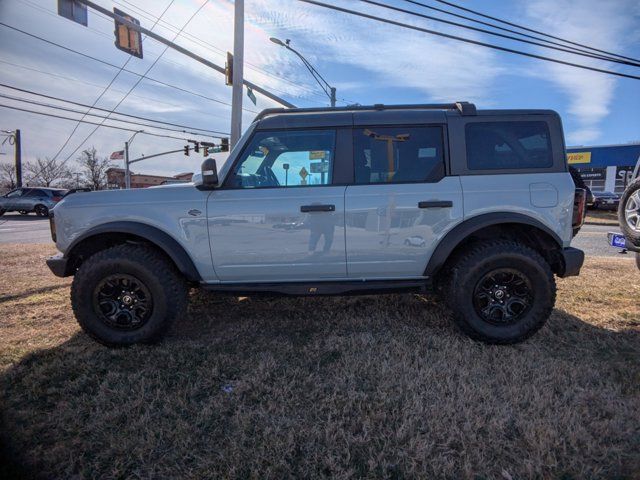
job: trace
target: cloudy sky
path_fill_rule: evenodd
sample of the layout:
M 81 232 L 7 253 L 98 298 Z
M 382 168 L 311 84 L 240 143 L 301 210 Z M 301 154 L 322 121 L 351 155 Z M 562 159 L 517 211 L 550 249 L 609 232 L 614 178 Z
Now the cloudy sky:
M 291 0 L 245 0 L 245 77 L 298 106 L 324 106 L 329 102 L 296 56 L 268 41 L 271 36 L 290 40 L 338 91 L 338 104 L 417 103 L 468 100 L 483 108 L 552 108 L 562 114 L 568 145 L 610 144 L 640 141 L 640 81 L 597 73 L 527 58 L 401 28 Z M 57 16 L 56 0 L 0 0 L 0 49 L 0 83 L 90 105 L 113 109 L 151 66 L 148 73 L 122 102 L 116 111 L 207 130 L 229 132 L 231 88 L 224 85 L 224 76 L 148 38 L 144 43 L 144 59 L 133 58 L 113 47 L 113 20 L 90 10 L 87 28 Z M 635 58 L 640 57 L 640 3 L 636 0 L 487 0 L 483 1 L 452 0 L 458 4 L 570 40 Z M 185 25 L 175 42 L 222 66 L 227 52 L 233 49 L 233 1 L 211 0 L 189 21 L 205 0 L 93 0 L 111 10 L 114 6 L 139 19 L 142 25 L 172 40 Z M 0 107 L 0 129 L 22 129 L 24 160 L 49 157 L 70 158 L 70 165 L 80 150 L 94 145 L 102 156 L 121 149 L 132 132 L 102 127 L 90 136 L 95 126 Z M 349 0 L 325 0 L 329 3 L 439 31 L 609 70 L 640 75 L 640 69 L 526 45 Z M 139 163 L 134 170 L 165 175 L 197 170 L 203 157 L 175 154 Z M 185 141 L 139 134 L 132 143 L 131 157 L 182 148 Z M 78 114 L 22 103 L 10 97 L 19 97 L 60 106 L 66 105 L 0 87 L 0 104 L 77 118 Z M 260 109 L 277 105 L 258 94 L 257 106 L 244 96 L 244 129 Z M 402 0 L 381 0 L 388 4 L 467 24 L 471 23 L 425 9 Z M 111 125 L 180 137 L 212 141 L 208 138 L 109 121 Z M 94 60 L 19 32 L 16 28 L 113 65 Z M 0 148 L 0 162 L 11 161 L 13 150 L 7 143 Z M 434 0 L 421 2 L 463 14 Z M 88 121 L 101 122 L 100 117 L 86 117 Z M 87 110 L 67 103 L 66 108 Z

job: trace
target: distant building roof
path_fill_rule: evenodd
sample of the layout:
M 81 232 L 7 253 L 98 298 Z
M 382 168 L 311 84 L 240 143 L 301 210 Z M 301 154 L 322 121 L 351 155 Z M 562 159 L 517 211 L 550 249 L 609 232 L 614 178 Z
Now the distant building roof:
M 634 166 L 640 157 L 640 143 L 632 143 L 628 144 L 591 146 L 567 147 L 567 153 L 591 152 L 590 163 L 585 163 L 573 164 L 579 166 L 599 167 L 614 166 Z

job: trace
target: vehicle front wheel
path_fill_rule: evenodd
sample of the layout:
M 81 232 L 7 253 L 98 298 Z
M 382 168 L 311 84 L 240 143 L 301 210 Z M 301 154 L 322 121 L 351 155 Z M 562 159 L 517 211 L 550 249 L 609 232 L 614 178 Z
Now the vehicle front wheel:
M 37 216 L 44 217 L 48 217 L 49 215 L 49 209 L 44 205 L 39 204 L 34 207 L 34 212 L 35 212 Z
M 474 339 L 493 344 L 512 344 L 525 340 L 542 327 L 550 315 L 555 303 L 556 287 L 553 274 L 548 264 L 537 251 L 516 242 L 506 241 L 496 241 L 476 244 L 454 262 L 448 275 L 447 290 L 448 304 L 454 314 L 454 319 L 462 331 Z
M 167 330 L 172 321 L 185 315 L 187 304 L 187 286 L 185 280 L 170 261 L 159 252 L 151 248 L 140 245 L 125 244 L 115 246 L 102 251 L 90 257 L 80 266 L 73 280 L 71 291 L 71 302 L 74 313 L 82 329 L 97 341 L 109 346 L 122 346 L 140 343 L 152 343 L 159 340 Z

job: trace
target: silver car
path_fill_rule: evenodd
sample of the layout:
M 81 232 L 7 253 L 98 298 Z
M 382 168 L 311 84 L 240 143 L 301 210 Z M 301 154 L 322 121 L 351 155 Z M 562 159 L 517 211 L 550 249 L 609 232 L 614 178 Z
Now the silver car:
M 33 212 L 42 217 L 49 217 L 49 212 L 66 194 L 68 190 L 62 189 L 40 187 L 26 187 L 14 189 L 0 198 L 0 216 L 9 211 L 17 211 L 24 215 Z

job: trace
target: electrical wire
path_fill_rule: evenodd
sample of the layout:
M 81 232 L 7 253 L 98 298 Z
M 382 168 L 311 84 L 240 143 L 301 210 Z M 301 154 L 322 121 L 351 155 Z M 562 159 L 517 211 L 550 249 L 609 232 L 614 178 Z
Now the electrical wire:
M 129 63 L 133 57 L 129 56 L 119 69 L 93 103 L 87 112 L 88 114 L 94 106 L 99 102 L 123 71 L 123 70 Z M 78 128 L 81 124 L 79 121 L 74 127 L 63 144 L 58 151 L 53 157 L 51 161 L 55 161 L 63 150 L 68 144 Z M 170 0 L 170 2 L 163 12 L 161 16 L 164 15 L 169 8 L 174 2 L 176 0 Z M 157 25 L 157 21 L 151 28 L 151 31 Z M 81 119 L 84 119 L 86 114 L 81 117 Z
M 157 63 L 169 48 L 169 46 L 166 46 L 161 53 L 146 70 L 144 74 L 140 76 L 133 86 L 129 90 L 107 115 L 108 117 L 125 101 L 128 96 L 142 81 L 145 77 Z M 196 11 L 192 14 L 184 25 L 177 34 L 173 37 L 172 41 L 175 41 L 180 34 L 203 8 L 207 4 L 209 0 L 205 0 Z M 96 126 L 89 134 L 67 158 L 65 161 L 75 154 L 93 135 L 101 126 Z M 171 1 L 172 4 L 174 0 Z
M 534 45 L 553 50 L 596 59 L 637 67 L 640 67 L 640 62 L 633 62 L 626 60 L 605 56 L 599 54 L 578 52 L 574 49 L 558 47 L 516 37 L 476 27 L 431 16 L 372 0 L 360 0 L 361 2 L 372 5 L 427 19 L 446 24 L 479 32 L 523 43 Z
M 173 123 L 141 116 L 119 112 L 115 112 L 115 114 L 132 118 L 149 121 L 166 125 L 185 128 L 193 130 L 198 130 L 214 134 L 222 134 L 223 132 L 191 126 Z M 29 90 L 20 88 L 6 84 L 0 82 L 0 87 L 3 87 L 24 93 L 71 104 L 83 107 L 89 107 L 89 105 L 74 101 Z M 96 110 L 108 112 L 110 110 L 100 107 L 92 107 Z
M 150 132 L 133 129 L 111 125 L 102 124 L 85 120 L 83 120 L 82 123 L 105 126 L 103 127 L 132 132 L 137 132 L 148 135 L 162 138 L 166 138 L 184 141 L 187 142 L 190 140 L 183 137 L 178 137 L 170 135 L 159 134 Z M 54 114 L 37 111 L 4 104 L 0 104 L 0 108 L 6 108 L 44 116 L 66 120 L 77 121 L 77 119 Z M 224 134 L 227 136 L 230 134 L 226 133 Z
M 566 43 L 560 43 L 505 27 L 473 18 L 468 16 L 462 15 L 415 0 L 402 0 L 408 3 L 422 7 L 431 10 L 486 26 L 496 29 L 516 34 L 525 37 L 562 47 L 567 47 Z M 585 46 L 586 50 L 580 48 L 570 47 L 573 49 L 585 53 L 599 52 L 604 53 L 608 53 L 604 51 L 591 47 Z M 633 61 L 634 62 L 640 62 L 640 59 L 636 59 L 613 53 L 608 54 L 614 57 L 616 57 Z M 565 39 L 561 41 L 567 42 Z M 542 35 L 548 35 L 543 33 L 542 33 Z
M 489 19 L 524 30 L 568 43 L 577 46 L 590 49 L 604 54 L 616 56 L 637 62 L 640 61 L 639 59 L 618 55 L 614 53 L 592 47 L 568 40 L 533 29 L 488 15 L 456 4 L 445 0 L 435 0 L 438 2 L 449 6 L 455 8 L 472 13 L 481 17 Z
M 162 127 L 156 125 L 109 117 L 95 113 L 87 113 L 83 111 L 36 101 L 3 94 L 0 94 L 0 98 L 5 98 L 11 100 L 49 108 L 83 115 L 79 121 L 83 120 L 87 116 L 129 124 L 153 128 L 161 130 L 176 132 L 194 135 L 210 137 L 213 136 L 209 133 L 198 132 Z
M 78 51 L 41 37 L 4 23 L 0 21 L 0 25 L 44 42 L 70 52 L 98 62 L 113 68 L 119 69 L 120 67 L 114 64 L 87 54 Z M 156 79 L 152 77 L 146 76 L 145 79 L 161 85 L 181 91 L 198 97 L 224 105 L 230 108 L 231 104 L 227 102 L 200 94 L 184 88 Z M 139 77 L 143 75 L 125 68 L 123 71 Z M 260 112 L 246 108 L 243 108 L 245 111 L 256 114 Z
M 515 54 L 528 57 L 582 69 L 631 79 L 640 80 L 640 76 L 578 64 L 557 59 L 500 46 L 440 32 L 389 19 L 384 18 L 349 9 L 328 4 L 315 0 L 297 0 L 301 2 L 357 16 L 400 27 L 434 35 L 475 45 Z

